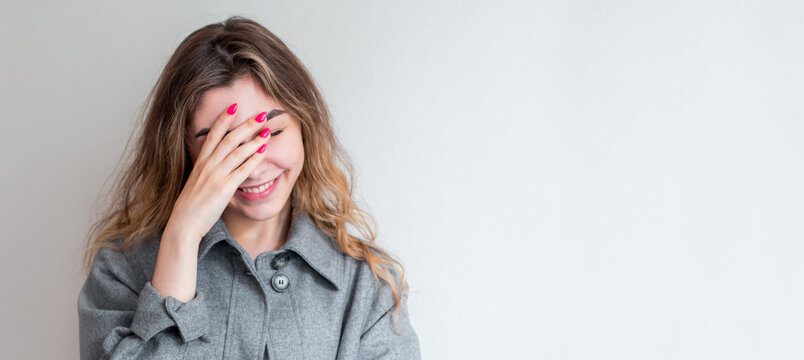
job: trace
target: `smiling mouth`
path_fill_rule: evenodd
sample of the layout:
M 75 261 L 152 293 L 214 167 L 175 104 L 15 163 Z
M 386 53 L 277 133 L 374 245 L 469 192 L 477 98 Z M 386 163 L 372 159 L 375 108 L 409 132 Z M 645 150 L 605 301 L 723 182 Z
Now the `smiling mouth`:
M 265 183 L 258 186 L 250 187 L 243 187 L 237 189 L 239 190 L 248 193 L 260 193 L 264 191 L 269 187 L 277 180 L 279 176 L 277 176 L 277 177 Z

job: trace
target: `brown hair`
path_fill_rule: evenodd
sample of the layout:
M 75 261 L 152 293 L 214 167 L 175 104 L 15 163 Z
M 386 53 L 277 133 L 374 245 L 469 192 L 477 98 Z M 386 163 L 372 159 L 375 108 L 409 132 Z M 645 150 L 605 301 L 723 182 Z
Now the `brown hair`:
M 300 121 L 305 157 L 305 162 L 290 197 L 294 216 L 306 211 L 318 227 L 333 238 L 344 253 L 369 265 L 378 284 L 382 278 L 393 291 L 396 310 L 393 315 L 395 323 L 407 288 L 402 264 L 374 244 L 376 225 L 372 216 L 357 206 L 351 197 L 354 178 L 351 162 L 334 135 L 327 106 L 307 69 L 278 37 L 261 25 L 249 19 L 234 16 L 221 23 L 210 24 L 195 31 L 183 40 L 167 63 L 154 87 L 149 94 L 139 118 L 144 120 L 134 148 L 128 152 L 134 156 L 127 167 L 115 180 L 115 185 L 101 218 L 91 226 L 83 263 L 83 271 L 89 272 L 96 254 L 101 247 L 109 247 L 118 251 L 138 247 L 145 238 L 160 234 L 166 225 L 175 203 L 192 169 L 192 162 L 187 147 L 190 140 L 189 124 L 203 94 L 211 88 L 231 85 L 239 76 L 250 75 L 261 85 L 264 91 Z M 360 233 L 363 239 L 347 234 L 347 224 L 352 224 Z M 109 240 L 122 238 L 121 246 L 114 246 Z

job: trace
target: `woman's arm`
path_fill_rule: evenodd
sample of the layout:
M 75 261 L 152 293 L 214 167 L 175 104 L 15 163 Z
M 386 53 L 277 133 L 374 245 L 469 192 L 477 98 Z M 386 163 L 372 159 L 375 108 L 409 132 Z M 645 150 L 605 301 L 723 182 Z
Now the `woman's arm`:
M 81 359 L 127 359 L 150 358 L 176 358 L 184 343 L 194 340 L 205 334 L 208 328 L 207 311 L 203 293 L 197 291 L 191 301 L 183 302 L 172 296 L 163 297 L 152 285 L 150 281 L 143 286 L 137 285 L 136 274 L 128 259 L 118 252 L 104 246 L 98 252 L 93 262 L 92 268 L 79 294 L 78 303 L 80 349 Z

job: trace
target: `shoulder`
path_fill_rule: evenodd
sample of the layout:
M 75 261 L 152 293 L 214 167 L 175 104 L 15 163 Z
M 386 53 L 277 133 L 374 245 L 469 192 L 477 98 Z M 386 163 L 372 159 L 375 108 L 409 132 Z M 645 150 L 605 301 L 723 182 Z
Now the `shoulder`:
M 361 345 L 361 353 L 370 354 L 377 352 L 376 356 L 385 351 L 397 352 L 402 351 L 406 354 L 398 354 L 393 358 L 419 358 L 412 354 L 418 352 L 418 340 L 408 318 L 407 307 L 407 281 L 404 276 L 404 270 L 399 262 L 391 261 L 387 263 L 378 260 L 375 264 L 382 265 L 376 275 L 368 261 L 362 260 L 348 260 L 355 265 L 354 289 L 361 289 L 353 293 L 353 311 L 359 314 L 355 322 L 347 324 L 348 329 L 359 334 Z M 365 355 L 374 359 L 375 355 Z
M 351 291 L 358 294 L 377 311 L 383 312 L 387 310 L 391 310 L 396 304 L 396 300 L 394 296 L 394 287 L 401 296 L 407 295 L 401 293 L 404 288 L 407 288 L 407 280 L 403 278 L 403 270 L 392 265 L 381 261 L 377 258 L 375 262 L 378 272 L 387 271 L 387 278 L 383 278 L 380 273 L 376 273 L 367 260 L 359 260 L 344 254 L 345 262 L 345 274 L 344 283 L 351 287 Z M 379 256 L 380 254 L 371 250 L 375 256 Z
M 146 270 L 150 269 L 152 273 L 155 263 L 159 242 L 159 238 L 150 237 L 143 240 L 136 244 L 125 246 L 123 237 L 106 240 L 98 249 L 92 262 L 91 273 L 105 274 L 107 276 L 111 276 L 118 280 L 136 287 L 148 281 L 149 277 Z
M 139 264 L 141 254 L 144 247 L 124 247 L 124 238 L 107 239 L 99 245 L 95 252 L 90 269 L 78 296 L 78 304 L 80 316 L 89 316 L 93 310 L 122 309 L 136 309 L 138 301 L 138 296 L 148 281 Z

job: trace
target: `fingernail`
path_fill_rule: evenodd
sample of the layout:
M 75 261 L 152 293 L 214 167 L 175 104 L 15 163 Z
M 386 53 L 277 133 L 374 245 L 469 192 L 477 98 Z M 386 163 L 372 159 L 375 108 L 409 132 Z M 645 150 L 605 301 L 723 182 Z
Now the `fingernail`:
M 258 122 L 260 122 L 264 121 L 267 115 L 267 112 L 262 112 L 257 116 L 255 120 Z
M 227 114 L 232 115 L 235 113 L 238 105 L 237 103 L 234 103 L 228 108 L 227 113 Z
M 266 138 L 270 132 L 270 128 L 267 128 L 263 130 L 260 134 L 261 137 Z
M 265 151 L 267 144 L 263 144 L 258 150 L 257 152 L 259 153 L 263 153 Z

